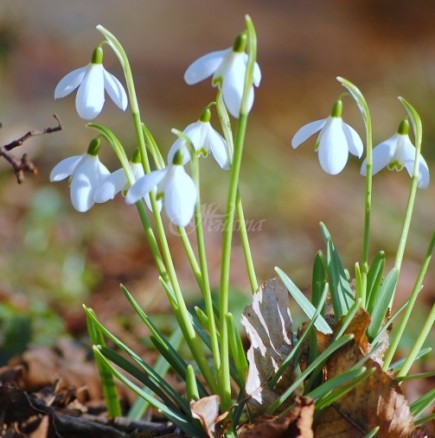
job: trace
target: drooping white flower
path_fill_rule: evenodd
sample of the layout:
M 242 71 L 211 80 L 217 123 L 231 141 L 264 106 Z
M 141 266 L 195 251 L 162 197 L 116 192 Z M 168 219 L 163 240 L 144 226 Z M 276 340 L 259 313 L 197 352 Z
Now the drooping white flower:
M 128 191 L 126 197 L 127 204 L 133 204 L 148 194 L 151 190 L 155 189 L 157 198 L 163 199 L 164 208 L 168 217 L 172 223 L 178 226 L 183 227 L 187 226 L 193 217 L 194 209 L 197 199 L 197 191 L 194 183 L 191 178 L 186 172 L 182 164 L 177 164 L 173 163 L 163 169 L 150 172 L 137 180 Z
M 414 170 L 416 152 L 416 148 L 412 143 L 408 135 L 409 131 L 409 122 L 405 119 L 399 126 L 398 131 L 393 136 L 377 145 L 373 150 L 373 164 L 372 171 L 374 175 L 385 167 L 391 170 L 401 171 L 405 167 L 409 175 L 412 177 Z M 429 168 L 424 158 L 420 154 L 418 164 L 418 188 L 427 188 L 429 184 L 430 180 Z M 365 159 L 362 164 L 361 169 L 361 174 L 366 177 L 366 170 L 367 160 Z
M 78 88 L 76 99 L 76 109 L 80 117 L 86 120 L 91 120 L 98 116 L 103 107 L 105 99 L 104 94 L 106 90 L 112 100 L 120 109 L 125 110 L 127 106 L 128 102 L 126 93 L 120 81 L 103 67 L 102 61 L 103 51 L 99 46 L 93 53 L 92 62 L 85 66 L 77 69 L 69 73 L 60 80 L 55 89 L 54 97 L 56 99 L 65 97 Z
M 59 162 L 52 170 L 50 174 L 50 182 L 58 182 L 70 177 L 70 195 L 72 204 L 75 209 L 80 212 L 86 212 L 95 204 L 95 192 L 106 176 L 110 173 L 106 167 L 101 163 L 98 157 L 97 152 L 99 148 L 99 140 L 93 140 L 90 145 L 87 153 L 80 155 L 67 158 Z
M 210 110 L 206 109 L 201 116 L 200 120 L 187 126 L 183 132 L 190 140 L 193 147 L 199 156 L 203 155 L 206 156 L 211 153 L 221 168 L 225 170 L 228 170 L 230 166 L 230 161 L 228 148 L 225 139 L 210 125 Z M 172 163 L 176 153 L 181 149 L 183 158 L 183 164 L 186 164 L 190 158 L 189 150 L 182 138 L 178 138 L 171 147 L 168 154 L 168 162 Z
M 360 158 L 363 152 L 363 144 L 358 134 L 354 129 L 344 122 L 341 117 L 342 109 L 342 103 L 339 99 L 334 106 L 330 117 L 312 122 L 305 125 L 298 130 L 291 141 L 292 147 L 296 148 L 314 134 L 320 132 L 316 141 L 316 150 L 318 151 L 320 164 L 323 170 L 328 174 L 335 175 L 341 172 L 344 168 L 348 160 L 349 152 L 354 155 Z
M 104 203 L 114 198 L 120 191 L 127 191 L 130 186 L 128 182 L 124 168 L 121 168 L 106 176 L 95 192 L 95 203 Z M 139 162 L 130 162 L 130 168 L 135 182 L 145 175 L 142 164 Z M 152 211 L 152 207 L 149 192 L 144 197 L 147 207 Z M 161 207 L 161 201 L 157 199 L 157 205 L 160 212 Z
M 224 102 L 230 114 L 238 119 L 241 109 L 241 104 L 243 93 L 248 60 L 248 56 L 245 52 L 246 42 L 246 36 L 242 35 L 237 38 L 233 47 L 223 50 L 211 52 L 199 58 L 188 67 L 184 75 L 184 79 L 188 85 L 193 85 L 213 75 L 212 80 L 212 85 L 221 87 Z M 258 87 L 261 80 L 261 72 L 258 64 L 255 62 L 252 81 L 254 81 L 249 93 L 246 111 L 248 112 L 251 110 L 254 100 L 254 85 Z

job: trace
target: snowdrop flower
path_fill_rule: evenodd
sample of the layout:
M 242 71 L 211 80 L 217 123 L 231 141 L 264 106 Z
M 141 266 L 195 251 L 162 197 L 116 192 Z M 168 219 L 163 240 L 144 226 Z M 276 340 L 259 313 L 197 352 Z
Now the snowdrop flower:
M 120 191 L 127 191 L 130 185 L 129 185 L 124 168 L 120 168 L 104 178 L 100 186 L 96 189 L 94 198 L 96 203 L 104 203 L 114 198 Z M 138 151 L 136 151 L 130 163 L 130 169 L 135 182 L 136 181 L 145 175 Z M 144 197 L 147 207 L 152 211 L 152 206 L 149 194 L 147 193 Z M 157 205 L 160 212 L 161 209 L 161 201 L 157 199 Z
M 76 109 L 80 117 L 86 120 L 91 120 L 99 115 L 103 107 L 105 99 L 104 95 L 105 89 L 113 101 L 120 109 L 125 110 L 127 106 L 127 95 L 122 85 L 117 78 L 105 70 L 102 63 L 103 55 L 103 51 L 100 46 L 94 50 L 91 63 L 83 67 L 77 69 L 64 76 L 56 86 L 54 95 L 55 99 L 62 98 L 68 95 L 78 87 L 78 91 L 76 97 Z
M 199 156 L 202 155 L 207 156 L 211 151 L 211 153 L 221 168 L 228 171 L 230 164 L 230 160 L 226 142 L 222 136 L 211 126 L 210 121 L 211 114 L 209 109 L 206 109 L 201 116 L 200 120 L 187 126 L 183 132 L 190 140 L 193 147 Z M 186 164 L 189 160 L 190 154 L 185 142 L 182 138 L 178 138 L 173 144 L 168 155 L 168 162 L 172 163 L 175 155 L 178 150 L 182 149 L 183 164 Z
M 100 146 L 100 141 L 94 138 L 90 143 L 87 153 L 77 156 L 73 156 L 65 159 L 58 163 L 52 170 L 50 174 L 50 182 L 56 182 L 61 181 L 70 176 L 70 195 L 72 204 L 75 209 L 80 212 L 87 212 L 94 204 L 94 195 L 96 190 L 106 176 L 110 173 L 106 167 L 100 162 L 97 154 Z
M 199 58 L 188 67 L 184 75 L 184 79 L 188 85 L 193 85 L 203 80 L 212 75 L 212 85 L 221 87 L 224 101 L 227 108 L 231 115 L 238 119 L 241 109 L 241 103 L 243 95 L 245 78 L 247 68 L 248 56 L 245 51 L 247 41 L 245 34 L 241 34 L 237 39 L 233 47 L 223 50 L 211 52 Z M 253 74 L 253 85 L 259 86 L 261 79 L 261 72 L 257 63 L 255 63 Z M 254 100 L 254 86 L 251 86 L 248 98 L 247 107 L 247 113 L 251 110 Z
M 342 111 L 342 103 L 340 99 L 334 104 L 331 115 L 327 118 L 309 123 L 300 128 L 294 136 L 291 142 L 293 148 L 296 148 L 311 136 L 317 132 L 319 133 L 316 143 L 316 150 L 318 151 L 320 164 L 323 170 L 328 174 L 335 175 L 341 172 L 347 163 L 349 152 L 354 155 L 360 158 L 363 152 L 363 145 L 359 136 L 355 130 L 343 121 L 341 117 Z
M 156 188 L 156 194 L 158 198 L 162 198 L 165 210 L 171 222 L 176 225 L 182 227 L 187 226 L 193 217 L 194 209 L 197 199 L 197 191 L 194 182 L 186 172 L 182 164 L 183 159 L 180 152 L 175 155 L 173 163 L 163 169 L 153 171 L 145 175 L 136 181 L 127 192 L 126 201 L 130 205 L 142 198 L 152 190 Z
M 414 169 L 416 150 L 408 136 L 409 130 L 409 121 L 403 120 L 399 126 L 398 131 L 393 136 L 377 145 L 373 150 L 373 174 L 375 174 L 385 167 L 391 170 L 401 171 L 405 167 L 409 175 L 412 177 Z M 430 178 L 428 166 L 424 159 L 420 154 L 418 165 L 418 188 L 426 188 L 429 184 Z M 361 175 L 366 176 L 366 158 L 361 167 Z

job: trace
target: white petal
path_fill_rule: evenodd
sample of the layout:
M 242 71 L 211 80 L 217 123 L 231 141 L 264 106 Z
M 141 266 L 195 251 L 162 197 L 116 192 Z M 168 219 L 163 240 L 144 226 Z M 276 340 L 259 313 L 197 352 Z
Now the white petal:
M 223 60 L 232 49 L 224 49 L 226 50 L 217 51 L 209 53 L 199 58 L 190 65 L 187 69 L 184 75 L 184 80 L 188 85 L 192 85 L 197 83 L 205 79 L 210 76 L 216 71 Z
M 342 118 L 331 117 L 319 135 L 319 148 L 318 146 L 319 159 L 322 169 L 327 173 L 331 175 L 335 175 L 341 172 L 344 168 L 348 159 L 348 150 L 347 139 L 342 129 Z
M 105 202 L 114 198 L 116 194 L 122 190 L 125 186 L 127 182 L 124 169 L 122 168 L 109 175 L 102 181 L 100 185 L 95 191 L 94 199 L 96 203 L 101 203 Z
M 195 185 L 191 178 L 185 171 L 183 166 L 175 165 L 171 168 L 171 173 L 165 182 L 165 194 L 164 203 L 166 212 L 171 222 L 178 226 L 183 227 L 187 226 L 192 219 L 197 198 L 197 193 Z
M 123 86 L 119 80 L 115 76 L 108 72 L 103 68 L 104 80 L 104 85 L 105 89 L 112 100 L 120 109 L 125 110 L 127 107 L 128 101 L 126 93 Z
M 78 164 L 84 156 L 83 154 L 78 156 L 73 156 L 65 159 L 59 162 L 52 170 L 50 174 L 50 181 L 55 182 L 63 180 L 68 177 L 72 175 L 74 171 Z
M 422 156 L 419 157 L 418 174 L 418 187 L 423 189 L 428 187 L 430 180 L 430 175 L 428 166 L 426 162 Z M 414 159 L 412 160 L 405 161 L 404 165 L 407 170 L 408 174 L 412 177 L 414 169 Z
M 375 174 L 388 165 L 392 161 L 395 154 L 396 149 L 397 145 L 397 134 L 385 141 L 377 145 L 373 150 L 373 162 L 372 173 Z M 362 162 L 361 171 L 361 175 L 366 176 L 366 159 Z
M 76 109 L 80 117 L 86 120 L 90 120 L 98 116 L 102 109 L 104 104 L 104 79 L 103 66 L 100 64 L 91 64 L 78 90 L 76 98 Z
M 207 123 L 199 121 L 187 126 L 183 132 L 190 140 L 195 150 L 197 151 L 205 146 L 205 140 L 207 132 Z
M 76 89 L 81 83 L 86 73 L 88 66 L 85 66 L 74 70 L 66 75 L 60 80 L 55 89 L 54 96 L 55 99 L 62 98 L 66 96 Z
M 73 206 L 78 212 L 87 212 L 94 204 L 94 194 L 96 189 L 103 178 L 103 177 L 109 173 L 106 167 L 100 163 L 98 157 L 86 154 L 75 171 L 71 183 L 70 193 Z
M 213 156 L 221 168 L 225 170 L 229 170 L 230 163 L 227 145 L 223 137 L 216 131 L 211 126 L 207 133 L 207 137 L 208 141 L 207 143 L 210 150 Z
M 348 145 L 348 149 L 350 153 L 359 158 L 363 155 L 363 144 L 361 139 L 359 135 L 352 127 L 347 124 L 343 122 L 342 128 L 347 139 Z
M 128 191 L 125 199 L 127 204 L 131 204 L 135 203 L 144 197 L 160 183 L 167 173 L 167 168 L 159 170 L 153 171 L 147 174 L 140 178 L 132 185 Z
M 183 160 L 182 165 L 186 164 L 190 159 L 190 155 L 189 151 L 184 142 L 181 138 L 178 138 L 172 145 L 168 153 L 167 162 L 172 165 L 176 152 L 181 148 L 182 152 L 182 156 Z
M 256 63 L 254 64 L 253 77 L 253 84 L 257 87 L 259 86 L 261 79 L 261 71 L 259 66 L 258 63 Z
M 293 148 L 297 148 L 297 147 L 304 142 L 311 136 L 322 129 L 328 119 L 326 117 L 325 119 L 314 121 L 307 124 L 301 127 L 296 133 L 292 139 L 291 144 Z
M 226 70 L 222 69 L 223 77 L 222 93 L 225 104 L 229 112 L 233 117 L 237 118 L 239 117 L 244 88 L 244 82 L 246 71 L 246 65 L 243 58 L 243 54 L 232 53 L 232 57 L 228 61 Z M 252 107 L 254 97 L 253 86 L 248 97 L 247 111 L 249 112 Z

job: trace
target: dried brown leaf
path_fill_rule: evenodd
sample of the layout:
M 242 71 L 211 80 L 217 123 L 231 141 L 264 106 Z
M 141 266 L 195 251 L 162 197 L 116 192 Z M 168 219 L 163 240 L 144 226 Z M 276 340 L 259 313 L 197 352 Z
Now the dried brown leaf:
M 258 292 L 254 294 L 252 304 L 246 307 L 242 316 L 242 324 L 246 331 L 251 344 L 247 354 L 249 365 L 249 369 L 246 387 L 246 391 L 250 398 L 248 402 L 248 407 L 252 412 L 257 414 L 263 412 L 283 392 L 281 388 L 287 387 L 293 378 L 293 370 L 289 368 L 283 375 L 274 391 L 268 388 L 267 381 L 277 370 L 292 349 L 292 322 L 289 307 L 289 298 L 287 289 L 279 279 L 274 278 L 262 285 Z
M 312 427 L 314 410 L 314 404 L 312 400 L 305 398 L 297 397 L 293 408 L 283 416 L 270 416 L 258 417 L 253 423 L 242 426 L 238 433 L 238 438 L 252 438 L 257 437 L 280 438 L 313 438 L 314 436 Z
M 322 412 L 316 425 L 316 438 L 332 437 L 337 438 L 354 437 L 352 438 L 362 437 L 377 426 L 381 427 L 377 436 L 384 438 L 397 438 L 410 436 L 414 427 L 408 403 L 399 386 L 388 374 L 384 372 L 378 362 L 369 358 L 365 366 L 374 369 L 374 373 L 366 380 Z M 370 345 L 365 333 L 370 321 L 369 315 L 361 309 L 356 315 L 346 332 L 354 334 L 355 338 L 331 356 L 328 360 L 324 369 L 324 376 L 327 380 L 348 370 L 370 352 Z
M 202 426 L 204 430 L 210 438 L 214 437 L 215 428 L 219 413 L 220 399 L 219 395 L 213 395 L 211 396 L 205 397 L 191 403 L 190 408 L 191 406 L 192 416 L 200 421 Z

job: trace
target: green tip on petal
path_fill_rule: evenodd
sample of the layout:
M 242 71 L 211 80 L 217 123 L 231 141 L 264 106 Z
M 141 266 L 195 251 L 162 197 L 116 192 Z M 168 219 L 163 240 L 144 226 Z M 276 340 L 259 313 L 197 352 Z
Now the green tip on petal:
M 343 106 L 343 104 L 341 100 L 337 100 L 334 104 L 331 111 L 331 117 L 341 118 L 342 114 Z
M 100 46 L 95 49 L 94 50 L 92 56 L 92 64 L 102 64 L 103 62 L 103 50 Z
M 410 126 L 408 119 L 403 119 L 399 125 L 398 130 L 398 134 L 403 135 L 408 135 Z
M 199 120 L 202 122 L 206 122 L 204 123 L 210 122 L 211 116 L 211 112 L 209 108 L 207 107 L 202 113 Z
M 132 155 L 131 162 L 137 164 L 141 162 L 141 157 L 140 153 L 138 149 L 135 149 Z
M 101 142 L 99 138 L 94 138 L 89 144 L 87 152 L 88 154 L 93 156 L 97 156 L 101 145 Z
M 183 154 L 180 147 L 180 149 L 175 153 L 172 163 L 174 165 L 183 165 Z
M 234 43 L 233 47 L 233 51 L 238 53 L 242 52 L 246 52 L 245 51 L 247 44 L 247 36 L 246 32 L 242 32 L 242 33 L 238 35 Z
M 403 166 L 399 161 L 395 160 L 391 162 L 387 165 L 388 170 L 394 171 L 398 171 L 399 172 L 403 170 Z

